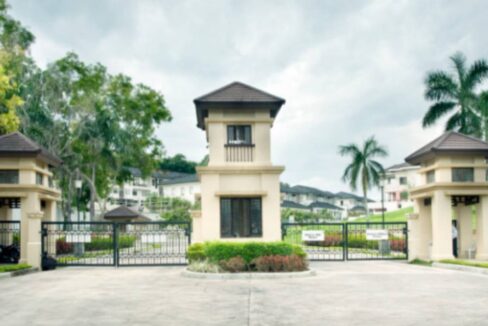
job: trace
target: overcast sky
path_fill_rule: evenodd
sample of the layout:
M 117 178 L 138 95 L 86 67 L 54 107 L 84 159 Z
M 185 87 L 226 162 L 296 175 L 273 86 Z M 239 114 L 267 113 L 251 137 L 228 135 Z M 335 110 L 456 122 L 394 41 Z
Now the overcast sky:
M 402 161 L 410 153 L 442 132 L 442 125 L 424 130 L 420 121 L 429 104 L 423 98 L 423 80 L 427 71 L 434 69 L 450 69 L 448 57 L 461 49 L 470 60 L 488 57 L 487 28 L 488 1 L 482 1 L 249 1 L 183 1 L 19 0 L 11 2 L 11 14 L 29 28 L 37 37 L 31 53 L 41 67 L 73 50 L 85 61 L 91 63 L 99 62 L 107 66 L 111 73 L 123 73 L 162 92 L 174 117 L 172 122 L 161 126 L 157 133 L 165 145 L 167 154 L 182 153 L 192 160 L 201 160 L 207 151 L 204 133 L 196 127 L 195 110 L 192 99 L 235 80 L 244 82 L 287 99 L 272 129 L 272 156 L 274 163 L 287 166 L 281 181 L 314 186 L 331 191 L 350 190 L 340 179 L 348 160 L 337 155 L 338 145 L 362 141 L 373 134 L 391 153 L 383 162 L 385 167 Z

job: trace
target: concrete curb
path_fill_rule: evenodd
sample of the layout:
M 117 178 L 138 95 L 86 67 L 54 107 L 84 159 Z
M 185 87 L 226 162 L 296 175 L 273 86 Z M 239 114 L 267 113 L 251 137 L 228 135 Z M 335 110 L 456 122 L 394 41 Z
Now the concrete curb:
M 40 270 L 37 268 L 27 268 L 29 269 L 24 269 L 10 272 L 0 273 L 0 279 L 3 279 L 25 275 L 37 272 Z
M 480 274 L 488 276 L 488 269 L 484 268 L 468 266 L 453 264 L 442 263 L 434 262 L 432 265 L 432 267 L 440 268 L 444 269 L 460 271 L 468 272 L 473 273 Z
M 261 273 L 257 272 L 247 273 L 210 273 L 192 272 L 185 268 L 181 274 L 183 277 L 199 279 L 222 280 L 227 280 L 258 279 L 283 279 L 298 278 L 311 277 L 316 275 L 316 270 L 311 270 L 300 272 L 293 272 Z

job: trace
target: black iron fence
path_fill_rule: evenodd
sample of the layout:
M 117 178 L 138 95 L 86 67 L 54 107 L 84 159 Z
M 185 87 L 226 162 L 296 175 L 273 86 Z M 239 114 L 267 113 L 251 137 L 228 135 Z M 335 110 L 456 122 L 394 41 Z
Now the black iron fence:
M 190 227 L 188 223 L 145 222 L 136 223 L 84 222 L 42 222 L 42 253 L 44 260 L 48 257 L 54 259 L 57 266 L 112 266 L 157 265 L 177 265 L 186 263 L 186 253 L 190 240 Z
M 329 261 L 354 260 L 383 260 L 408 259 L 408 240 L 407 223 L 403 222 L 370 222 L 358 223 L 282 223 L 282 230 L 283 240 L 293 244 L 301 245 L 307 253 L 310 260 Z
M 2 220 L 0 223 L 0 263 L 17 263 L 20 257 L 20 233 L 21 221 L 6 221 Z

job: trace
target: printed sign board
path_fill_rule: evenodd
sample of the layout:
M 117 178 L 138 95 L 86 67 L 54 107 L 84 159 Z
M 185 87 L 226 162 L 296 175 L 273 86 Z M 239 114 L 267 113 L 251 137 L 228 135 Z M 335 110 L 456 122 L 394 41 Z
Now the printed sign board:
M 302 241 L 322 241 L 325 239 L 323 230 L 302 230 Z
M 90 243 L 91 241 L 91 234 L 87 233 L 81 233 L 69 232 L 67 233 L 66 234 L 66 242 L 69 243 Z
M 148 233 L 146 234 L 141 234 L 141 242 L 144 243 L 161 243 L 166 242 L 166 235 L 164 234 L 160 234 Z
M 366 239 L 369 240 L 388 240 L 388 231 L 384 229 L 367 229 L 366 232 Z

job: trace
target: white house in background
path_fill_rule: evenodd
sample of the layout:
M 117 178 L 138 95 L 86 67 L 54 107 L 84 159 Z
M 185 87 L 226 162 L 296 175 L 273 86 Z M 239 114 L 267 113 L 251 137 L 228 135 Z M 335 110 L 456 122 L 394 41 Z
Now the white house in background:
M 135 168 L 128 168 L 128 169 L 132 176 L 132 180 L 126 182 L 121 185 L 115 185 L 112 187 L 112 191 L 109 196 L 109 202 L 106 209 L 110 210 L 122 205 L 125 206 L 130 207 L 141 212 L 144 211 L 144 206 L 145 200 L 151 196 L 159 194 L 159 189 L 155 184 L 152 176 L 144 177 L 139 169 Z
M 334 193 L 303 185 L 290 186 L 286 184 L 281 184 L 281 195 L 282 201 L 281 205 L 282 209 L 287 208 L 312 211 L 317 212 L 321 210 L 328 210 L 335 218 L 344 218 L 354 211 L 357 215 L 359 210 L 364 212 L 363 203 L 363 198 L 354 194 L 343 192 Z M 299 208 L 291 207 L 295 204 L 299 204 Z
M 195 203 L 197 197 L 200 193 L 200 183 L 197 174 L 186 174 L 173 179 L 164 181 L 160 185 L 161 193 L 164 197 L 171 198 L 178 198 L 186 200 L 191 202 L 192 204 Z
M 122 205 L 147 214 L 151 212 L 144 206 L 147 199 L 153 196 L 177 197 L 189 200 L 194 202 L 194 197 L 187 194 L 199 190 L 198 179 L 196 187 L 182 182 L 184 180 L 190 181 L 196 178 L 196 174 L 191 174 L 169 171 L 155 171 L 149 176 L 143 177 L 141 171 L 137 168 L 127 168 L 133 178 L 121 185 L 113 185 L 109 198 L 107 209 L 110 210 Z M 178 189 L 171 189 L 172 180 L 178 180 L 173 183 L 178 185 Z

